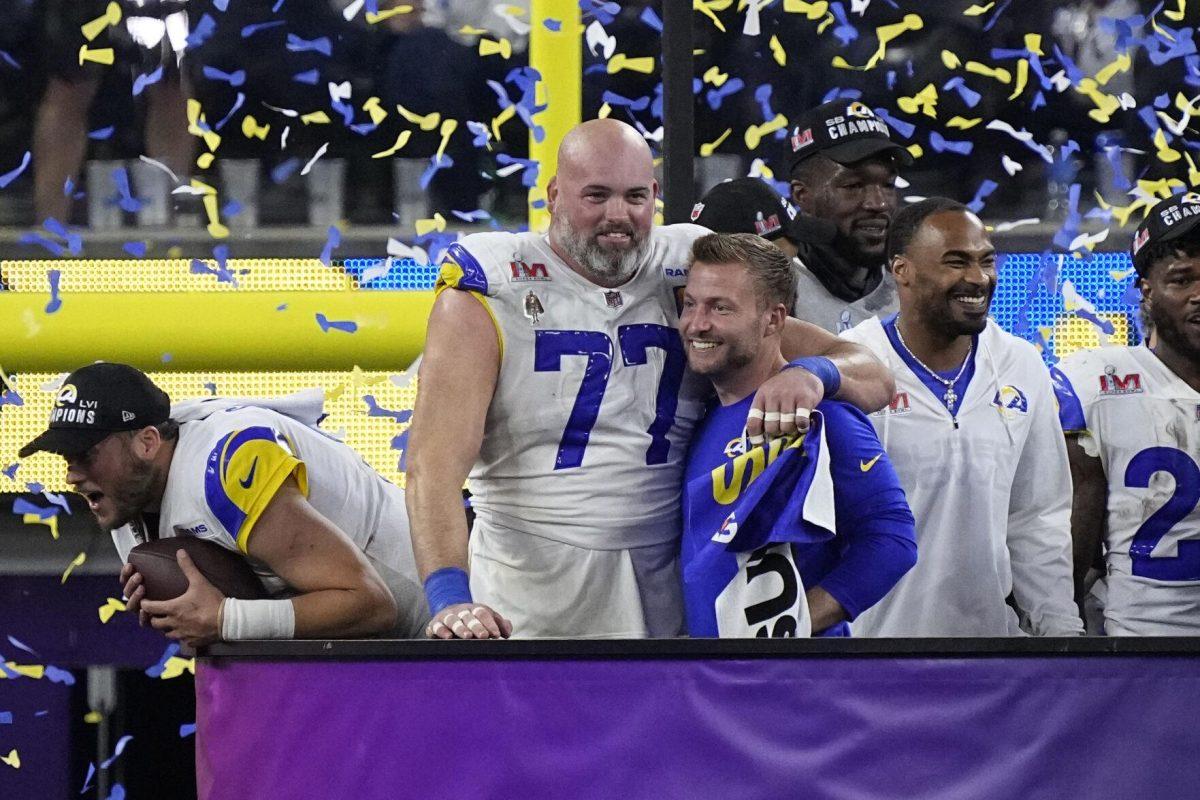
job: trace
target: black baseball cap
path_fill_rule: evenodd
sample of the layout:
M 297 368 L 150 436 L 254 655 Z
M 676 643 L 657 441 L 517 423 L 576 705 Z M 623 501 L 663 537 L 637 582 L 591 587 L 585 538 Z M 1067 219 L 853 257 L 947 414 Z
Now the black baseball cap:
M 67 456 L 84 453 L 113 433 L 139 429 L 164 422 L 170 417 L 170 397 L 141 371 L 126 364 L 100 362 L 77 369 L 65 378 L 57 394 L 48 429 L 21 449 L 18 456 L 25 458 L 40 450 Z
M 878 154 L 891 154 L 900 165 L 908 166 L 914 161 L 906 148 L 890 140 L 890 128 L 868 106 L 860 101 L 842 99 L 828 102 L 805 112 L 798 118 L 789 138 L 792 154 L 790 164 L 792 168 L 807 158 L 818 153 L 840 164 L 848 165 Z
M 771 240 L 790 234 L 797 212 L 788 200 L 782 197 L 768 184 L 757 178 L 748 177 L 723 182 L 712 187 L 694 207 L 691 213 L 691 220 L 718 233 L 750 233 Z
M 1150 265 L 1144 251 L 1148 246 L 1178 239 L 1196 228 L 1200 221 L 1200 192 L 1187 192 L 1175 195 L 1158 203 L 1137 227 L 1131 246 L 1131 254 L 1135 268 L 1140 276 L 1144 277 Z

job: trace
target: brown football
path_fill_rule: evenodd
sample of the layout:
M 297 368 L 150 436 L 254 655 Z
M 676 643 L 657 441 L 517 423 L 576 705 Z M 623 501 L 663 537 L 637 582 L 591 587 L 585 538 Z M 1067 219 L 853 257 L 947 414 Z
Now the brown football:
M 181 595 L 188 589 L 188 582 L 176 559 L 176 551 L 181 549 L 188 553 L 194 564 L 210 583 L 226 596 L 242 599 L 261 599 L 268 595 L 244 556 L 208 541 L 189 536 L 165 538 L 139 544 L 130 551 L 128 560 L 142 576 L 147 600 L 169 600 Z

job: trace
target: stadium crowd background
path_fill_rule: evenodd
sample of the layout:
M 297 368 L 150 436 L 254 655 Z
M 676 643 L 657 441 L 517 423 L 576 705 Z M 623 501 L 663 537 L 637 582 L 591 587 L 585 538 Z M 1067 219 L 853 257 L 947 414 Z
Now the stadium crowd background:
M 0 48 L 0 258 L 62 260 L 122 256 L 132 272 L 141 258 L 211 259 L 207 264 L 264 253 L 307 259 L 401 257 L 429 263 L 463 230 L 521 227 L 538 177 L 528 146 L 541 109 L 527 48 L 529 26 L 562 26 L 521 3 L 410 1 L 406 12 L 390 0 L 191 0 L 187 4 L 124 3 L 120 19 L 89 40 L 79 26 L 108 14 L 108 3 L 11 0 Z M 906 199 L 943 194 L 966 202 L 992 225 L 1001 248 L 1031 254 L 1013 262 L 993 313 L 1007 328 L 1047 346 L 1060 323 L 1079 341 L 1138 341 L 1131 268 L 1124 254 L 1132 228 L 1154 201 L 1200 182 L 1192 120 L 1200 80 L 1196 2 L 1137 3 L 1121 0 L 1052 4 L 1028 0 L 933 4 L 897 2 L 769 2 L 757 10 L 758 34 L 748 34 L 748 10 L 731 0 L 696 4 L 696 197 L 721 179 L 751 174 L 773 181 L 784 176 L 788 118 L 835 96 L 861 100 L 886 115 L 895 137 L 917 157 L 903 174 Z M 582 1 L 582 117 L 610 115 L 637 125 L 653 143 L 661 141 L 660 5 Z M 187 15 L 180 104 L 160 119 L 146 113 L 155 84 L 174 80 L 155 47 L 131 44 L 129 23 L 136 6 Z M 45 163 L 70 159 L 70 113 L 80 111 L 77 95 L 55 110 L 50 86 L 96 81 L 81 127 L 87 157 L 54 213 L 37 201 L 36 175 Z M 188 763 L 187 668 L 164 653 L 151 681 L 175 674 L 170 741 L 178 765 Z M 162 183 L 163 168 L 143 161 L 156 124 L 189 132 L 174 182 Z M 0 774 L 40 745 L 9 723 Z M 83 748 L 73 780 L 94 793 L 100 760 Z M 37 495 L 43 489 L 6 462 L 2 491 Z M 85 741 L 99 714 L 81 696 L 72 724 Z M 125 760 L 143 762 L 160 730 L 136 735 Z M 34 663 L 26 641 L 9 639 L 0 661 Z M 166 195 L 194 179 L 216 192 L 216 214 L 204 203 L 205 190 Z M 27 525 L 16 514 L 2 535 L 46 535 L 41 525 Z M 107 771 L 119 778 L 123 745 L 109 742 Z M 204 117 L 189 119 L 185 97 L 198 101 Z M 20 361 L 0 349 L 0 367 Z M 39 119 L 43 124 L 59 135 L 38 137 Z M 153 705 L 144 687 L 130 696 Z

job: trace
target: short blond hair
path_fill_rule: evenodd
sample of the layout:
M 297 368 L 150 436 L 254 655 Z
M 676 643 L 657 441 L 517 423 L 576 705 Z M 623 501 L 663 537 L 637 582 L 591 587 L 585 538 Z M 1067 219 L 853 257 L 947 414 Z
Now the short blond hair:
M 778 303 L 791 308 L 796 293 L 796 278 L 789 257 L 771 242 L 756 235 L 745 233 L 711 233 L 693 241 L 690 263 L 721 264 L 742 264 L 748 269 L 753 282 L 756 295 L 761 305 L 768 307 Z

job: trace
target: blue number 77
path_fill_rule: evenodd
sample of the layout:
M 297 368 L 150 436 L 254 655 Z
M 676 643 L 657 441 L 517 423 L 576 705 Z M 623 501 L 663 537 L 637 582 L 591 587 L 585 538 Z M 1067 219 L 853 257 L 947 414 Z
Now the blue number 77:
M 561 438 L 556 457 L 555 470 L 580 466 L 597 417 L 612 369 L 613 343 L 606 333 L 594 331 L 540 330 L 535 332 L 534 371 L 559 371 L 564 356 L 586 356 L 588 360 L 576 399 Z M 647 431 L 651 438 L 646 455 L 646 464 L 666 463 L 670 445 L 667 435 L 674 421 L 679 390 L 684 372 L 685 356 L 678 334 L 670 327 L 654 324 L 638 324 L 618 327 L 618 335 L 623 363 L 627 366 L 646 365 L 650 348 L 663 349 L 666 357 L 657 393 L 655 418 Z

